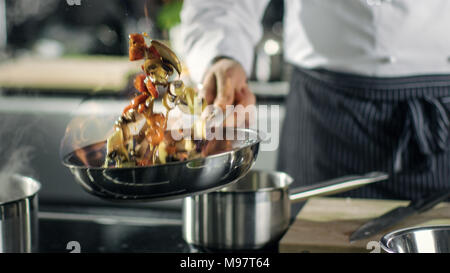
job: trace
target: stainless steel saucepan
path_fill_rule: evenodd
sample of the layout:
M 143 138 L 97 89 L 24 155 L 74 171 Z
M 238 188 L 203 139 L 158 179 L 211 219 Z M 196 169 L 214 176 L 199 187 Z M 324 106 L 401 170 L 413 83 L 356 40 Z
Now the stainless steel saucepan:
M 21 253 L 36 252 L 38 249 L 38 193 L 42 184 L 31 178 L 15 174 L 16 175 L 5 175 L 0 178 L 0 253 Z
M 358 175 L 342 177 L 310 186 L 301 187 L 289 190 L 289 185 L 294 181 L 288 174 L 278 172 L 250 171 L 248 174 L 235 183 L 220 190 L 199 195 L 185 197 L 183 201 L 183 236 L 186 242 L 198 246 L 210 249 L 237 250 L 258 249 L 278 241 L 288 228 L 291 214 L 291 203 L 295 202 L 304 201 L 311 197 L 335 194 L 387 179 L 388 175 L 384 173 L 374 172 L 360 176 Z

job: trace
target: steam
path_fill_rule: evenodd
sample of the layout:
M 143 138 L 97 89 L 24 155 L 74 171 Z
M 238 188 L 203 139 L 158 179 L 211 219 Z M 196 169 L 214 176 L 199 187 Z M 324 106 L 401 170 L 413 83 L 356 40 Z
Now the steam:
M 34 147 L 24 145 L 26 146 L 19 147 L 13 151 L 7 152 L 6 153 L 0 148 L 0 152 L 3 155 L 9 155 L 9 159 L 3 159 L 2 157 L 2 162 L 6 160 L 6 164 L 2 164 L 2 168 L 0 170 L 0 184 L 2 180 L 3 181 L 8 180 L 11 176 L 15 174 L 19 174 L 29 176 L 34 176 L 35 173 L 30 166 L 30 162 L 32 155 L 34 151 Z
M 40 118 L 35 117 L 27 120 L 26 124 L 23 123 L 23 118 L 3 117 L 0 120 L 0 182 L 9 180 L 12 175 L 17 174 L 35 177 L 36 173 L 31 166 L 31 161 L 35 152 L 35 147 L 39 130 L 37 125 L 38 125 Z M 32 135 L 35 141 L 31 142 L 26 142 L 26 137 L 28 135 L 28 140 Z

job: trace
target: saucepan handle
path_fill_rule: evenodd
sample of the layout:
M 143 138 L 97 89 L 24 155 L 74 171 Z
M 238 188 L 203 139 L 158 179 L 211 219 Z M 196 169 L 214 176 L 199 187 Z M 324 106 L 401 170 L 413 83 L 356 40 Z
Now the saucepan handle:
M 311 197 L 331 195 L 347 191 L 372 183 L 388 179 L 388 174 L 381 172 L 372 172 L 364 175 L 356 175 L 346 176 L 322 182 L 313 185 L 295 188 L 290 190 L 290 199 L 292 203 L 304 201 Z

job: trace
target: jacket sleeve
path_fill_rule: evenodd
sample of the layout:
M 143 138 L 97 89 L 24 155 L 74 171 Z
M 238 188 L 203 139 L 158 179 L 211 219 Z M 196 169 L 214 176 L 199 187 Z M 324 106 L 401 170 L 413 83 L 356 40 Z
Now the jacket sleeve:
M 269 0 L 185 0 L 181 14 L 181 31 L 184 44 L 183 56 L 189 70 L 192 80 L 197 83 L 202 81 L 203 75 L 214 58 L 218 56 L 226 56 L 231 57 L 240 62 L 248 75 L 250 75 L 252 66 L 255 46 L 262 36 L 262 28 L 261 21 Z

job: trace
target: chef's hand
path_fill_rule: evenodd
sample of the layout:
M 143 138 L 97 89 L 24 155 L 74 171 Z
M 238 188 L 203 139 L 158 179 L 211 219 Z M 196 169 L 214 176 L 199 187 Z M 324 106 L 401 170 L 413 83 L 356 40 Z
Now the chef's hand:
M 214 104 L 214 106 L 220 107 L 223 111 L 226 109 L 226 105 L 241 105 L 245 107 L 256 104 L 256 99 L 254 95 L 250 90 L 247 81 L 247 77 L 244 69 L 239 62 L 228 58 L 222 58 L 215 62 L 206 72 L 203 82 L 202 94 L 208 104 Z M 228 126 L 232 125 L 237 126 L 244 126 L 244 124 L 236 124 L 237 120 L 240 120 L 235 117 L 241 113 L 235 111 L 234 115 L 230 115 L 224 123 Z M 253 117 L 245 116 L 245 125 L 247 127 Z

